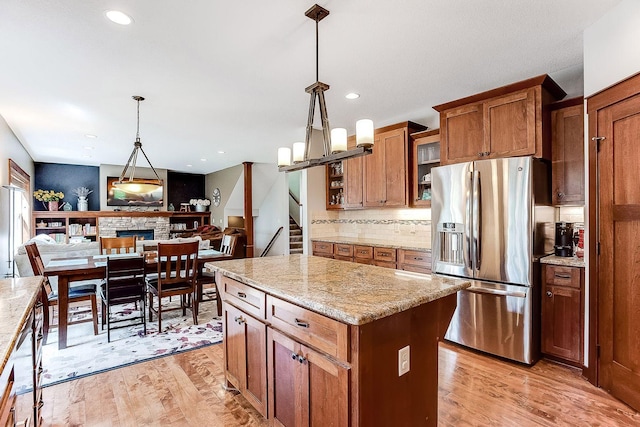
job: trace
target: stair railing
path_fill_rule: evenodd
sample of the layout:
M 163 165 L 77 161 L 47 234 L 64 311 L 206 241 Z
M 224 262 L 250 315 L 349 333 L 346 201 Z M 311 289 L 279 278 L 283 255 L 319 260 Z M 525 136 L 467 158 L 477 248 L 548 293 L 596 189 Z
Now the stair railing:
M 281 233 L 283 229 L 282 225 L 275 233 L 273 237 L 271 239 L 266 247 L 260 255 L 260 257 L 265 257 L 275 242 L 277 238 Z
M 300 227 L 301 221 L 301 213 L 302 205 L 296 196 L 289 189 L 289 214 L 296 224 Z

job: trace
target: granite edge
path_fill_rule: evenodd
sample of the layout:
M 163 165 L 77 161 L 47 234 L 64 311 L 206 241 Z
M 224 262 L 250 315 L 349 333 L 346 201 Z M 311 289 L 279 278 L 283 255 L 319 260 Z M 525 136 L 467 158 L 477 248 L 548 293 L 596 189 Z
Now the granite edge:
M 559 266 L 567 266 L 581 268 L 585 268 L 586 266 L 584 258 L 570 257 L 561 257 L 553 255 L 549 255 L 539 259 L 542 264 L 556 265 Z

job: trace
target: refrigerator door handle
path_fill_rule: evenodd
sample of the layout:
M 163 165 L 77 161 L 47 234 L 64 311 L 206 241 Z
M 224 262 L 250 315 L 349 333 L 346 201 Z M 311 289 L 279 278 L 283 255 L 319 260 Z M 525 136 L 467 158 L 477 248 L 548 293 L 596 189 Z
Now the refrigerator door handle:
M 467 267 L 471 270 L 473 269 L 472 246 L 472 234 L 471 234 L 473 213 L 472 208 L 471 199 L 467 197 L 465 202 L 466 204 L 465 208 L 465 213 L 466 217 L 464 222 L 465 226 L 465 236 L 467 252 L 467 256 L 466 258 L 468 261 Z M 472 189 L 473 187 L 474 171 L 469 171 L 469 182 Z
M 482 208 L 481 197 L 480 174 L 476 169 L 473 173 L 472 191 L 473 195 L 473 217 L 475 220 L 473 223 L 473 239 L 475 259 L 475 269 L 479 271 L 481 260 L 481 241 Z
M 527 294 L 523 292 L 503 291 L 501 290 L 489 289 L 478 287 L 470 287 L 465 290 L 472 293 L 483 294 L 487 294 L 501 296 L 513 297 L 522 298 L 526 298 Z

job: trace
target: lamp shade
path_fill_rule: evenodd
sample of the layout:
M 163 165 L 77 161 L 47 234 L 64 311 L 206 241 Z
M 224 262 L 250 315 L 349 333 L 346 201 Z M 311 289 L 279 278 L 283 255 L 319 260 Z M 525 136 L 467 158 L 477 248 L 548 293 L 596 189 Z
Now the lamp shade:
M 280 147 L 278 150 L 278 165 L 279 167 L 283 166 L 287 166 L 291 165 L 291 149 L 287 147 Z
M 369 147 L 373 146 L 374 142 L 374 130 L 373 121 L 369 119 L 361 119 L 356 122 L 356 145 L 359 147 Z
M 335 128 L 331 130 L 331 149 L 332 153 L 343 152 L 347 150 L 347 130 L 344 128 Z
M 293 163 L 298 163 L 304 161 L 305 151 L 305 143 L 303 142 L 297 142 L 293 144 Z

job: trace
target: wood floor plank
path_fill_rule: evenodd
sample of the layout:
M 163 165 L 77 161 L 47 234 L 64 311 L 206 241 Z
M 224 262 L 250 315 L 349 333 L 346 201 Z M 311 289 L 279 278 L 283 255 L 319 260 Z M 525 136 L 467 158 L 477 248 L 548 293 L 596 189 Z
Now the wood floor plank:
M 165 357 L 45 388 L 43 414 L 46 426 L 191 426 L 195 425 L 263 427 L 269 424 L 241 395 L 224 390 L 223 354 L 221 344 Z M 443 342 L 439 352 L 439 425 L 460 427 L 483 426 L 635 426 L 640 425 L 640 415 L 602 390 L 594 387 L 581 377 L 579 370 L 543 359 L 531 368 L 480 354 Z M 19 396 L 20 408 L 28 407 L 29 394 Z

